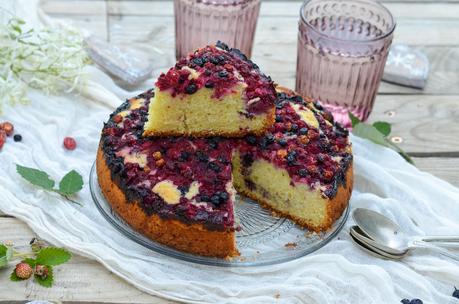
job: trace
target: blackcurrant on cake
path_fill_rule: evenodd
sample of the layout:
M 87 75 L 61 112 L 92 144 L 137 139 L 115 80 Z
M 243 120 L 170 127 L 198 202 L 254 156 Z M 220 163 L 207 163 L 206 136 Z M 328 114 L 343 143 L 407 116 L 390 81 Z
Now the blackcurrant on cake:
M 155 93 L 149 105 L 149 117 L 144 129 L 144 135 L 165 136 L 182 136 L 207 137 L 212 136 L 241 137 L 247 134 L 262 134 L 274 123 L 274 102 L 276 94 L 272 80 L 260 72 L 258 66 L 251 61 L 237 49 L 233 49 L 220 42 L 215 45 L 209 46 L 199 49 L 180 60 L 166 73 L 160 75 L 155 85 Z
M 290 218 L 299 225 L 313 231 L 324 231 L 330 228 L 345 210 L 351 195 L 353 179 L 351 146 L 348 136 L 348 131 L 333 121 L 331 114 L 323 109 L 318 103 L 302 97 L 287 89 L 277 88 L 276 98 L 272 101 L 275 108 L 274 123 L 266 124 L 266 131 L 259 135 L 247 135 L 241 138 L 212 137 L 202 138 L 190 137 L 179 120 L 177 130 L 150 133 L 146 130 L 157 108 L 151 104 L 157 101 L 153 90 L 126 101 L 110 117 L 103 129 L 96 163 L 99 184 L 105 197 L 115 211 L 137 231 L 156 241 L 182 251 L 201 255 L 226 258 L 238 255 L 235 239 L 235 231 L 239 228 L 235 218 L 234 201 L 236 192 L 249 197 L 281 216 Z M 184 135 L 172 137 L 158 137 L 144 136 L 150 134 Z M 202 125 L 202 129 L 213 126 L 207 122 Z M 219 133 L 210 130 L 206 135 Z

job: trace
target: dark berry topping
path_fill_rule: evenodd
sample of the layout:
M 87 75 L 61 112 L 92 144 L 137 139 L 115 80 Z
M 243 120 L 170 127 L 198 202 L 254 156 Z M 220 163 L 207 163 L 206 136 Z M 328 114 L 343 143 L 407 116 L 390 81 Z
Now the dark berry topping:
M 257 139 L 256 137 L 252 135 L 248 135 L 246 138 L 247 143 L 249 143 L 251 145 L 255 145 L 257 143 Z
M 213 82 L 209 81 L 208 80 L 205 84 L 205 87 L 211 89 L 209 88 L 214 88 L 214 86 L 215 86 Z
M 282 145 L 280 146 L 285 147 L 287 144 L 288 143 L 286 139 L 284 138 L 282 138 L 278 140 L 279 145 Z
M 229 74 L 228 73 L 226 70 L 221 70 L 223 71 L 219 71 L 218 74 L 219 77 L 224 78 L 228 77 Z
M 275 122 L 281 122 L 282 120 L 282 116 L 280 115 L 276 115 L 275 118 Z
M 196 155 L 199 161 L 203 162 L 207 162 L 209 158 L 208 155 L 207 156 L 204 152 L 200 151 L 198 151 L 197 150 Z
M 216 206 L 220 205 L 221 201 L 221 199 L 219 195 L 217 194 L 216 194 L 212 196 L 210 200 L 212 204 L 214 204 Z
M 19 142 L 22 141 L 22 136 L 19 134 L 15 134 L 13 137 L 13 138 L 15 142 Z
M 308 131 L 309 130 L 305 127 L 304 127 L 300 129 L 298 133 L 300 135 L 306 135 Z
M 306 177 L 308 175 L 308 171 L 305 169 L 299 169 L 298 171 L 298 175 L 301 177 Z
M 214 171 L 218 173 L 219 172 L 221 171 L 221 167 L 215 162 L 209 162 L 208 165 L 209 168 Z
M 198 89 L 196 85 L 194 84 L 189 84 L 189 85 L 185 87 L 185 93 L 190 94 L 194 94 L 197 90 Z

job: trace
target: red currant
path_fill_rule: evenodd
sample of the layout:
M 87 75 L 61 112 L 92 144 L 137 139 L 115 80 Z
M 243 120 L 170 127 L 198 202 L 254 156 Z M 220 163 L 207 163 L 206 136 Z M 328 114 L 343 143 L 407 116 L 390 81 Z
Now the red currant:
M 70 137 L 65 137 L 63 142 L 64 146 L 67 150 L 74 150 L 76 148 L 77 144 L 74 138 Z

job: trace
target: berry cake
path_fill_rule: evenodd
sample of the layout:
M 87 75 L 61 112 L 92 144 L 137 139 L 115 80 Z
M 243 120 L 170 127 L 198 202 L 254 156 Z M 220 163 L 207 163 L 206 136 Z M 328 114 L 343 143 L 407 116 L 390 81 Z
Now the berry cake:
M 185 252 L 214 257 L 230 257 L 238 255 L 235 239 L 235 231 L 239 228 L 235 219 L 234 204 L 236 191 L 250 197 L 279 215 L 289 217 L 298 224 L 313 231 L 323 231 L 329 229 L 347 206 L 352 190 L 352 161 L 351 146 L 348 140 L 348 131 L 333 121 L 331 114 L 322 109 L 320 105 L 279 87 L 275 102 L 275 123 L 261 136 L 248 135 L 242 138 L 147 137 L 143 137 L 144 125 L 148 118 L 148 108 L 155 92 L 150 91 L 127 101 L 112 114 L 103 129 L 97 159 L 97 173 L 102 192 L 115 211 L 137 231 L 159 242 Z
M 237 49 L 233 49 L 220 42 L 215 46 L 209 46 L 199 49 L 180 60 L 166 73 L 160 75 L 155 85 L 155 94 L 149 105 L 149 117 L 145 129 L 144 135 L 167 136 L 192 136 L 207 137 L 212 136 L 241 137 L 247 134 L 262 134 L 274 123 L 274 101 L 276 97 L 276 93 L 272 80 L 260 72 L 259 68 Z

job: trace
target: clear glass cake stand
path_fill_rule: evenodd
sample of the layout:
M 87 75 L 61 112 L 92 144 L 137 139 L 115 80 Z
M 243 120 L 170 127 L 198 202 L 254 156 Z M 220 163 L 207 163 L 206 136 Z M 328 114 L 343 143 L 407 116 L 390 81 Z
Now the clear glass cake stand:
M 314 233 L 297 226 L 290 220 L 273 216 L 270 212 L 262 208 L 250 199 L 241 196 L 237 197 L 235 209 L 242 228 L 236 235 L 237 247 L 242 255 L 231 259 L 224 259 L 205 257 L 182 252 L 156 242 L 135 231 L 122 219 L 117 215 L 103 196 L 98 183 L 95 165 L 93 165 L 90 175 L 90 190 L 95 204 L 104 218 L 120 232 L 132 240 L 147 248 L 164 255 L 186 261 L 201 264 L 225 267 L 240 267 L 270 265 L 291 261 L 312 253 L 325 245 L 335 237 L 343 227 L 348 217 L 350 207 L 345 210 L 343 214 L 335 223 L 329 231 L 322 233 Z

